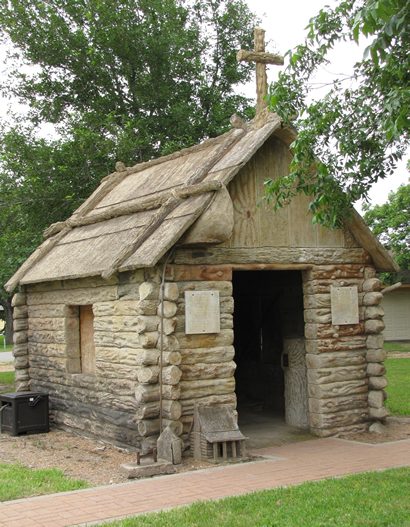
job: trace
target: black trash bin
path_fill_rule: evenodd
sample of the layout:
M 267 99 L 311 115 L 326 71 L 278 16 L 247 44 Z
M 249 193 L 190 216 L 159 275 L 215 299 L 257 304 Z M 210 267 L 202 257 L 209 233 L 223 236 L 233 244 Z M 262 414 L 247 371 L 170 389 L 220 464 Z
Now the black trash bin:
M 37 392 L 17 392 L 13 393 L 0 394 L 0 416 L 1 432 L 6 432 L 13 436 L 25 433 L 42 432 L 49 432 L 49 411 L 48 394 Z

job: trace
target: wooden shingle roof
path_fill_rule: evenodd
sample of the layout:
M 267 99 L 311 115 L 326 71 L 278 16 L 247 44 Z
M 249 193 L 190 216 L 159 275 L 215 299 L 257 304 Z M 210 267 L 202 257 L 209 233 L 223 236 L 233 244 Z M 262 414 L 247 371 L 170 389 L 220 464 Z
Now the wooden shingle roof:
M 289 145 L 295 137 L 295 131 L 283 126 L 277 114 L 265 113 L 243 128 L 234 128 L 223 135 L 167 156 L 130 167 L 118 166 L 117 171 L 103 179 L 100 185 L 88 199 L 64 222 L 54 224 L 45 231 L 46 239 L 26 261 L 4 287 L 9 291 L 15 290 L 16 285 L 100 275 L 107 278 L 116 272 L 154 266 L 159 260 L 182 236 L 207 208 L 218 190 L 227 185 L 270 136 L 275 134 Z M 376 265 L 381 270 L 392 270 L 397 267 L 391 257 L 373 236 L 357 214 L 350 219 L 350 230 L 358 230 L 359 238 L 353 233 L 364 248 L 368 249 Z

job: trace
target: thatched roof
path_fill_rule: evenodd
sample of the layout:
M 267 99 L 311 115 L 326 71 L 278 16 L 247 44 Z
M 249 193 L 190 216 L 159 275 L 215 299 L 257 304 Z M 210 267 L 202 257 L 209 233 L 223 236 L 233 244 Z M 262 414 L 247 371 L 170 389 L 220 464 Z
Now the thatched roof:
M 295 138 L 294 131 L 282 125 L 278 115 L 266 113 L 244 128 L 234 128 L 226 134 L 173 154 L 128 168 L 117 164 L 117 171 L 105 178 L 97 189 L 73 214 L 67 221 L 52 225 L 45 233 L 47 239 L 26 261 L 5 286 L 11 292 L 19 283 L 23 284 L 100 275 L 107 278 L 116 272 L 154 266 L 159 260 L 181 237 L 206 209 L 219 189 L 228 184 L 238 172 L 273 133 L 288 144 Z M 357 215 L 352 218 L 350 227 L 359 230 L 360 243 L 369 250 L 377 266 L 384 270 L 394 270 L 394 262 Z

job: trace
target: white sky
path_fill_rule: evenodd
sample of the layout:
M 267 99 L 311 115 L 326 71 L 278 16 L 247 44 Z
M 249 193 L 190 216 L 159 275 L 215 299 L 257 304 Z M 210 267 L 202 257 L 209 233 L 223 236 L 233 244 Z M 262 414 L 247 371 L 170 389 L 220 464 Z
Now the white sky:
M 246 0 L 249 6 L 262 20 L 261 25 L 266 31 L 267 51 L 274 51 L 281 54 L 303 42 L 306 33 L 305 29 L 311 17 L 317 14 L 322 7 L 327 4 L 331 6 L 335 4 L 335 0 L 288 0 L 284 1 L 270 0 Z M 353 63 L 361 58 L 362 51 L 357 45 L 348 45 L 344 43 L 340 47 L 336 48 L 331 58 L 331 64 L 318 73 L 315 82 L 329 82 L 334 78 L 334 74 L 350 74 Z M 390 191 L 395 190 L 401 184 L 409 182 L 409 175 L 406 169 L 406 161 L 404 159 L 394 175 L 376 183 L 370 193 L 370 199 L 372 204 L 385 202 Z M 273 82 L 280 70 L 278 66 L 268 66 L 268 81 Z M 243 93 L 250 97 L 254 97 L 255 83 L 253 82 L 243 88 Z M 0 116 L 7 114 L 8 102 L 0 99 Z M 0 48 L 0 64 L 4 59 L 4 49 Z M 359 210 L 361 205 L 355 204 Z
M 309 24 L 309 19 L 317 14 L 321 8 L 326 5 L 335 6 L 335 0 L 287 0 L 283 1 L 271 0 L 246 0 L 249 6 L 262 20 L 261 26 L 266 30 L 267 51 L 275 51 L 281 54 L 303 42 L 306 32 L 305 28 Z M 331 58 L 331 63 L 317 75 L 315 82 L 328 82 L 335 77 L 331 73 L 342 74 L 349 74 L 354 63 L 362 57 L 362 50 L 357 45 L 344 43 L 334 50 Z M 384 203 L 387 199 L 388 193 L 397 189 L 400 184 L 409 183 L 409 174 L 406 168 L 406 160 L 403 160 L 394 175 L 381 181 L 374 185 L 370 193 L 371 204 Z M 268 82 L 274 81 L 279 70 L 279 66 L 268 66 Z M 253 96 L 254 84 L 245 88 L 244 93 L 249 96 Z M 356 203 L 356 208 L 360 209 L 360 205 Z

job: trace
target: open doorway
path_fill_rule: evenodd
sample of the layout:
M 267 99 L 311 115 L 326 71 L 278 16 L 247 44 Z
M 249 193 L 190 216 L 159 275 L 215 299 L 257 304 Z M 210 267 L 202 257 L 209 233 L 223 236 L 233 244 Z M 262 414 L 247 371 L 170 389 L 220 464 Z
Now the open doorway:
M 283 348 L 290 339 L 304 339 L 303 298 L 301 271 L 234 271 L 233 276 L 234 316 L 234 339 L 236 370 L 236 389 L 238 408 L 239 425 L 244 434 L 251 436 L 254 428 L 263 428 L 263 433 L 274 434 L 285 428 L 285 371 L 288 366 L 288 358 Z

